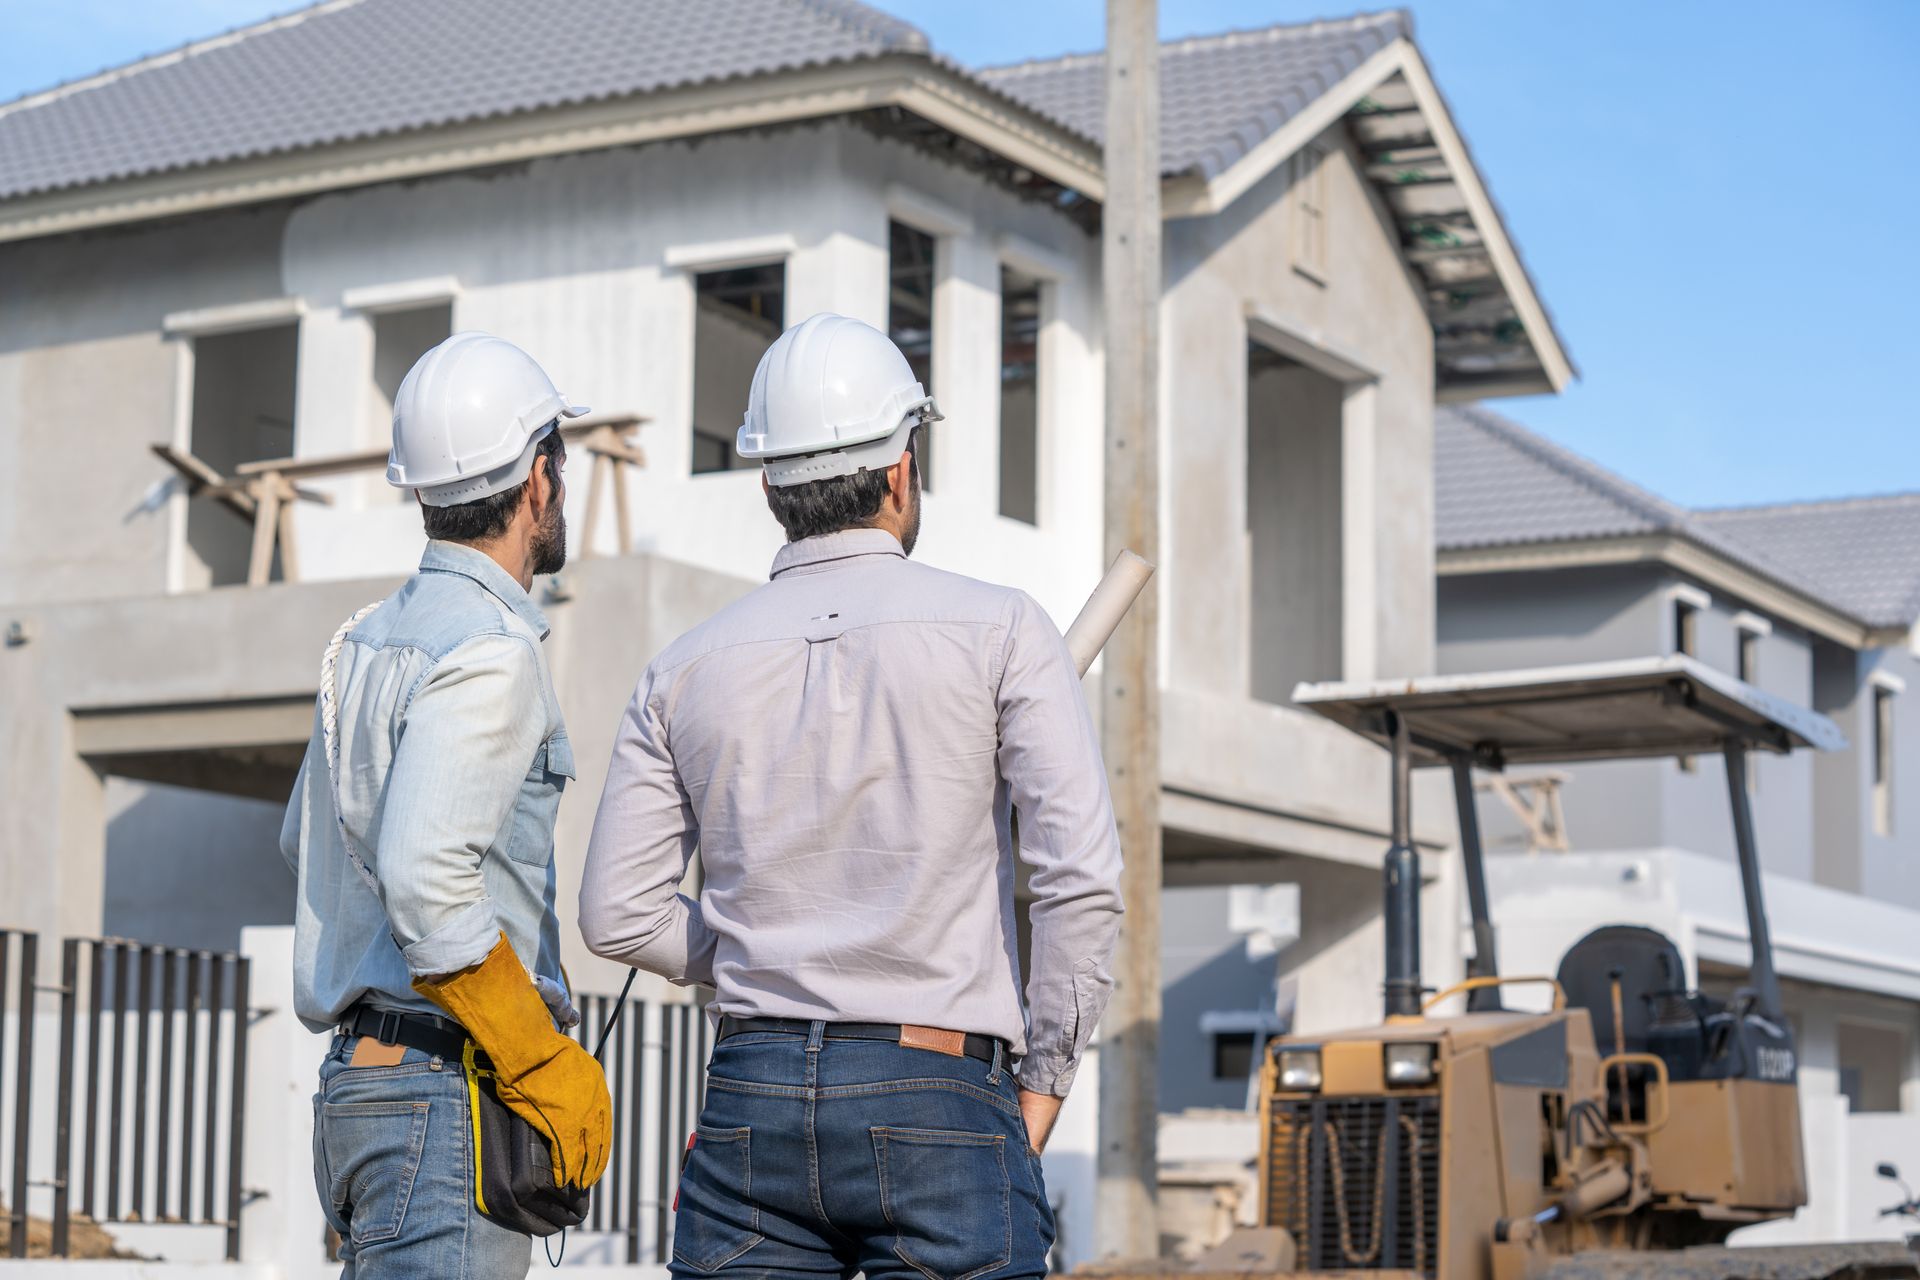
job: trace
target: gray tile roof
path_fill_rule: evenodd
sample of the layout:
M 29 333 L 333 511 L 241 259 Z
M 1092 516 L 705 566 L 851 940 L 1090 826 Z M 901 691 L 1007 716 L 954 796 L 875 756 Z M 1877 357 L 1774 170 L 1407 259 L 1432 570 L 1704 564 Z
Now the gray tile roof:
M 1792 570 L 1803 579 L 1820 583 L 1821 594 L 1847 613 L 1874 627 L 1904 627 L 1920 619 L 1920 492 L 1888 496 L 1701 511 L 1695 517 L 1705 527 Z
M 1441 551 L 1665 534 L 1683 538 L 1813 599 L 1869 628 L 1905 628 L 1920 620 L 1920 494 L 1749 508 L 1693 511 L 1670 502 L 1507 419 L 1478 406 L 1442 406 L 1435 417 L 1436 543 Z
M 928 49 L 924 34 L 907 23 L 850 0 L 459 0 L 331 0 L 293 14 L 0 107 L 0 199 L 412 130 L 770 72 Z
M 1386 44 L 1413 31 L 1406 12 L 1396 10 L 1300 25 L 1275 27 L 1167 42 L 1161 48 L 1162 116 L 1162 173 L 1195 172 L 1208 180 L 1225 170 Z M 1104 53 L 1092 53 L 981 69 L 976 77 L 1096 143 L 1104 137 Z
M 1442 406 L 1435 416 L 1436 540 L 1443 550 L 1685 531 L 1689 519 L 1685 510 L 1496 414 L 1476 406 Z

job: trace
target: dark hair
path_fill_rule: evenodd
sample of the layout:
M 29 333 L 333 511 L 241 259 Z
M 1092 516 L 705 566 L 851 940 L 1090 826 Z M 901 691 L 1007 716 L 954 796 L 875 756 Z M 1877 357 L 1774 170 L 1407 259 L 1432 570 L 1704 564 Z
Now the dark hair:
M 788 542 L 874 525 L 888 492 L 887 469 L 864 469 L 848 476 L 833 477 L 792 486 L 769 486 L 767 497 L 770 510 L 786 532 Z M 917 453 L 918 429 L 910 434 L 907 450 L 914 468 L 913 482 L 918 484 Z
M 442 507 L 421 504 L 426 534 L 430 539 L 459 542 L 483 542 L 499 536 L 507 530 L 522 500 L 527 481 L 510 489 L 468 502 Z M 536 448 L 533 466 L 545 465 L 549 481 L 557 488 L 560 483 L 557 458 L 564 444 L 557 427 L 543 437 Z

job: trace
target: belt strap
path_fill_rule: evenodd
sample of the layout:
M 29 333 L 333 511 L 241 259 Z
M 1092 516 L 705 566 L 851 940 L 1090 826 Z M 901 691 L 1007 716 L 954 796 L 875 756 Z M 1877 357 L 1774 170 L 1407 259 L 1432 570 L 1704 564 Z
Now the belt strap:
M 350 1037 L 371 1037 L 384 1044 L 404 1046 L 452 1061 L 460 1061 L 468 1038 L 463 1028 L 449 1020 L 429 1015 L 382 1009 L 362 1004 L 350 1009 L 342 1023 L 342 1030 Z
M 859 1040 L 894 1043 L 992 1062 L 997 1048 L 1005 1061 L 1007 1056 L 1007 1043 L 994 1037 L 972 1033 L 943 1032 L 928 1028 L 896 1024 L 827 1022 L 822 1037 L 829 1040 Z M 716 1040 L 747 1032 L 767 1032 L 808 1035 L 813 1024 L 808 1020 L 789 1018 L 739 1018 L 729 1015 L 721 1017 Z

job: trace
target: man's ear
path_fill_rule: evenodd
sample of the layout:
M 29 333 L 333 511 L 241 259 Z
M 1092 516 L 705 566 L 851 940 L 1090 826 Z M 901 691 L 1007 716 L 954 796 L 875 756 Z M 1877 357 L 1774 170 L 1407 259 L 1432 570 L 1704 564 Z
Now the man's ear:
M 770 497 L 770 486 L 766 472 L 763 467 L 760 478 L 760 486 L 763 492 L 763 496 Z
M 551 472 L 550 459 L 546 456 L 537 456 L 529 473 L 527 488 L 530 515 L 537 521 L 545 515 L 547 510 L 557 499 L 556 486 Z
M 909 507 L 911 500 L 913 458 L 911 451 L 903 451 L 901 457 L 887 472 L 890 500 L 896 509 L 904 513 Z

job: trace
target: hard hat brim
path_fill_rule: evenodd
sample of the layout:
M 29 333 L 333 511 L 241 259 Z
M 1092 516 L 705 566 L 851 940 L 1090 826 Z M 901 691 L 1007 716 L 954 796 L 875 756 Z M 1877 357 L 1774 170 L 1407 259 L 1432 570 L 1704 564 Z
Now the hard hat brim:
M 446 507 L 474 501 L 506 491 L 524 483 L 531 471 L 539 444 L 556 429 L 557 418 L 534 433 L 518 457 L 490 471 L 444 484 L 416 489 L 420 501 L 429 506 Z M 568 406 L 559 416 L 577 417 L 589 412 L 585 407 Z

